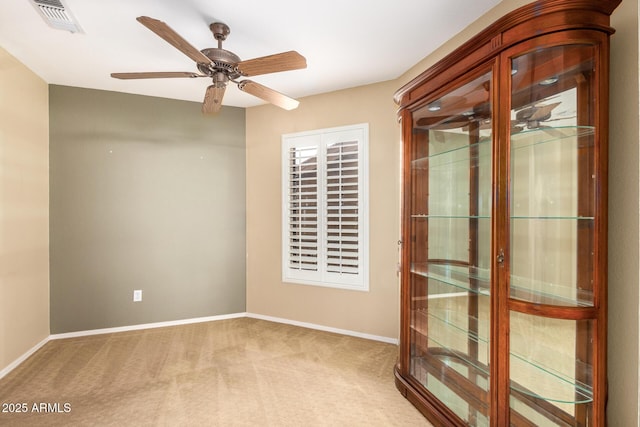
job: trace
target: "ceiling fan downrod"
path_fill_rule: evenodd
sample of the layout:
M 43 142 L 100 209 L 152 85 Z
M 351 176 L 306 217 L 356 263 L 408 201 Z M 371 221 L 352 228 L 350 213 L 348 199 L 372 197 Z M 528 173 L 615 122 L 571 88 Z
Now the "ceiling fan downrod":
M 230 29 L 228 25 L 218 22 L 213 22 L 209 27 L 214 37 L 218 42 L 218 49 L 222 49 L 222 43 L 227 37 L 230 33 Z

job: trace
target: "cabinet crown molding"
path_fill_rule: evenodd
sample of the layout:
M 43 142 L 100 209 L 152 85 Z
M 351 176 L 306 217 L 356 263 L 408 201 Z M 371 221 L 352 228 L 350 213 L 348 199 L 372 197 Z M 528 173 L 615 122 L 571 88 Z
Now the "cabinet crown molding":
M 422 98 L 426 91 L 422 90 L 417 95 L 413 92 L 424 83 L 454 66 L 463 63 L 466 70 L 493 57 L 503 50 L 530 37 L 571 29 L 583 29 L 600 30 L 612 35 L 615 31 L 609 24 L 609 16 L 623 0 L 540 0 L 514 10 L 504 16 L 464 43 L 431 67 L 414 78 L 395 92 L 393 101 L 402 108 L 408 108 L 416 97 Z

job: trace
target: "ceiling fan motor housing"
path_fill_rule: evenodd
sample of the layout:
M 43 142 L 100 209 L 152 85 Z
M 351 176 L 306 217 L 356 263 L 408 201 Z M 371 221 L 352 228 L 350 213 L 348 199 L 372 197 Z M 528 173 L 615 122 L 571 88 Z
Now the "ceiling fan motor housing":
M 208 76 L 212 76 L 216 71 L 225 73 L 229 77 L 230 81 L 242 76 L 242 74 L 236 70 L 236 64 L 241 61 L 239 57 L 233 53 L 224 49 L 218 48 L 208 48 L 200 51 L 211 60 L 213 64 L 203 64 L 199 63 L 197 66 L 200 71 Z

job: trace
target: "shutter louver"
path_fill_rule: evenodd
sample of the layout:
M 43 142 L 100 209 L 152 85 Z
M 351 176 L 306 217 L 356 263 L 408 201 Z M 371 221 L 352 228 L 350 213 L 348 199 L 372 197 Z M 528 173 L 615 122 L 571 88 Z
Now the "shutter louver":
M 306 147 L 304 148 L 290 148 L 289 153 L 289 193 L 288 197 L 289 221 L 289 268 L 296 270 L 318 271 L 318 176 L 317 147 Z
M 326 249 L 326 270 L 331 273 L 346 274 L 359 274 L 359 183 L 359 148 L 358 140 L 331 144 L 326 148 L 326 199 L 325 203 L 326 223 L 325 245 Z

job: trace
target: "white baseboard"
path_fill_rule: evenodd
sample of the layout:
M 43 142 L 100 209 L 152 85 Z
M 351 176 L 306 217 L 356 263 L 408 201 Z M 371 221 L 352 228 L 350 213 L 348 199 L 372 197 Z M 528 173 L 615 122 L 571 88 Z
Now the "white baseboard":
M 377 341 L 398 345 L 398 339 L 380 336 L 342 329 L 336 328 L 310 323 L 297 321 L 281 318 L 257 314 L 251 313 L 246 313 L 246 317 L 247 317 L 287 324 L 318 330 L 329 332 Z
M 236 318 L 246 317 L 281 323 L 350 336 L 388 343 L 398 345 L 398 339 L 380 336 L 342 329 L 270 316 L 244 312 L 230 314 L 187 319 L 150 323 L 119 327 L 98 329 L 64 333 L 50 335 L 0 371 L 0 379 L 13 370 L 44 345 L 50 340 L 54 340 L 87 336 L 111 333 L 123 332 L 189 324 L 222 320 Z
M 234 313 L 230 314 L 213 316 L 176 320 L 126 326 L 109 328 L 98 329 L 56 334 L 50 335 L 50 339 L 54 340 L 87 336 L 111 333 L 123 332 L 155 328 L 175 326 L 189 324 L 206 322 L 222 320 L 235 318 L 246 317 L 246 313 Z
M 4 368 L 0 370 L 0 379 L 1 379 L 17 367 L 38 350 L 43 346 L 50 340 L 50 335 L 40 342 L 26 352 Z

